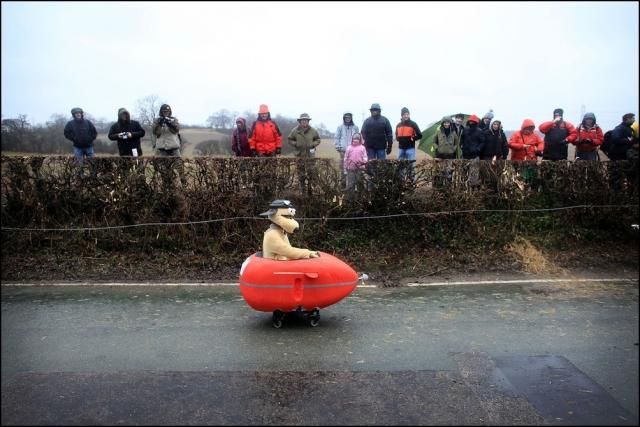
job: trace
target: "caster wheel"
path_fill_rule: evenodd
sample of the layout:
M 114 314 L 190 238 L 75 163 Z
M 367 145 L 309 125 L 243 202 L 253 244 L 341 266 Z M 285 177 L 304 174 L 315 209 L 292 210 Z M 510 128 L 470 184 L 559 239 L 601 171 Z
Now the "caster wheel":
M 308 324 L 312 327 L 316 327 L 319 325 L 320 319 L 320 314 L 318 310 L 317 309 L 312 311 L 311 311 L 308 316 Z
M 273 327 L 278 329 L 282 327 L 283 323 L 284 313 L 281 311 L 275 311 L 273 314 L 272 319 L 272 323 Z

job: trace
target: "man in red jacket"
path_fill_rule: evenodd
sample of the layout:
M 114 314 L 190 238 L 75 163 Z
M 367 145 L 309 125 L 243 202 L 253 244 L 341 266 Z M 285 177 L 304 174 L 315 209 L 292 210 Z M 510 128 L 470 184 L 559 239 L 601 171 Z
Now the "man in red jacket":
M 271 118 L 270 113 L 267 105 L 263 104 L 259 107 L 258 117 L 251 128 L 251 135 L 249 139 L 249 145 L 253 156 L 260 157 L 272 157 L 281 154 L 282 140 L 282 134 L 276 123 Z
M 543 160 L 567 160 L 568 156 L 568 143 L 573 143 L 577 137 L 577 133 L 574 125 L 569 122 L 563 120 L 563 110 L 558 108 L 553 111 L 554 118 L 553 121 L 549 121 L 542 123 L 539 127 L 540 132 L 545 134 L 544 141 L 544 147 Z

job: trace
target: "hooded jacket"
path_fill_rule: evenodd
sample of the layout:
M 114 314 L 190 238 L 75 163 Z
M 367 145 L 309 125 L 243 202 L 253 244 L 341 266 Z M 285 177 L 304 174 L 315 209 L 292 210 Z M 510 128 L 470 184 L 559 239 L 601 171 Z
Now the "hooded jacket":
M 345 121 L 345 116 L 349 115 L 352 117 L 351 113 L 346 112 L 343 116 L 343 124 L 339 126 L 336 131 L 335 140 L 335 147 L 338 152 L 345 152 L 350 145 L 352 140 L 353 135 L 359 132 L 359 127 L 353 123 L 353 118 L 348 125 Z
M 476 116 L 471 116 L 467 121 L 467 125 L 464 130 L 460 144 L 461 146 L 464 159 L 473 159 L 479 157 L 483 151 L 485 143 L 485 135 L 478 125 L 479 121 Z
M 458 152 L 460 148 L 460 139 L 459 135 L 456 131 L 454 122 L 448 117 L 444 117 L 441 121 L 440 125 L 433 137 L 434 139 L 434 145 L 436 148 L 436 153 L 434 157 L 444 159 L 456 159 L 458 156 Z M 449 122 L 450 126 L 448 130 L 443 126 L 443 122 Z
M 179 123 L 178 119 L 172 116 L 172 111 L 169 105 L 163 104 L 160 109 L 159 116 L 154 121 L 153 132 L 156 137 L 156 140 L 153 148 L 165 150 L 172 150 L 180 148 L 181 142 L 179 135 Z M 168 115 L 169 122 L 163 120 L 162 112 L 165 108 L 169 110 L 169 117 Z
M 576 152 L 592 152 L 597 150 L 602 143 L 604 138 L 602 129 L 596 124 L 595 116 L 591 115 L 590 117 L 586 116 L 576 130 L 577 138 L 571 143 L 576 146 Z M 592 118 L 593 120 L 593 124 L 591 128 L 587 128 L 585 122 L 587 118 Z
M 368 161 L 366 149 L 362 144 L 361 135 L 359 134 L 354 134 L 350 145 L 347 149 L 345 154 L 344 167 L 344 172 L 360 170 L 364 169 Z
M 84 115 L 81 110 L 82 115 L 80 119 L 74 118 L 65 125 L 64 132 L 64 137 L 73 142 L 73 146 L 77 148 L 87 148 L 92 147 L 94 142 L 97 137 L 97 131 L 93 124 L 88 120 L 84 119 Z
M 249 139 L 250 149 L 256 151 L 260 154 L 265 154 L 270 155 L 274 154 L 277 149 L 282 147 L 282 135 L 280 130 L 276 123 L 271 118 L 270 113 L 268 113 L 267 120 L 262 120 L 259 115 L 252 127 Z
M 493 125 L 494 121 L 489 128 L 484 130 L 485 140 L 484 148 L 481 154 L 481 160 L 492 160 L 495 155 L 497 160 L 506 160 L 509 152 L 508 144 L 506 136 L 501 126 L 497 131 L 493 130 Z
M 525 119 L 521 126 L 521 130 L 513 133 L 509 139 L 508 146 L 511 150 L 511 161 L 537 160 L 537 153 L 543 153 L 545 145 L 542 139 L 535 131 L 535 123 L 530 119 Z M 526 135 L 522 132 L 528 127 L 533 127 L 534 129 L 530 135 Z
M 130 113 L 124 108 L 120 108 L 118 111 L 118 119 L 111 127 L 108 134 L 109 139 L 117 142 L 120 156 L 133 156 L 132 148 L 136 148 L 138 157 L 142 155 L 141 144 L 141 138 L 145 136 L 145 131 L 137 121 L 130 119 Z M 127 135 L 122 135 L 122 133 L 131 133 L 131 138 Z
M 237 156 L 242 157 L 251 157 L 252 153 L 249 144 L 249 131 L 246 126 L 246 119 L 243 117 L 238 117 L 235 122 L 240 121 L 244 124 L 243 129 L 237 127 L 233 130 L 231 138 L 232 140 L 231 148 L 233 153 Z
M 623 160 L 627 159 L 627 151 L 632 147 L 633 131 L 630 124 L 626 124 L 624 121 L 615 127 L 611 135 L 611 146 L 609 149 L 608 156 L 610 160 Z

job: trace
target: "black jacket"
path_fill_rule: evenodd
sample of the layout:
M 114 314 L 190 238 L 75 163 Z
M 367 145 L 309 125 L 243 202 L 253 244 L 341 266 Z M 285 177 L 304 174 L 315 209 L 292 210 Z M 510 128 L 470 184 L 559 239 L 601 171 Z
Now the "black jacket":
M 611 147 L 609 148 L 608 157 L 612 160 L 623 160 L 627 159 L 627 150 L 632 147 L 629 138 L 634 136 L 631 127 L 627 125 L 623 122 L 614 128 L 611 137 Z
M 73 119 L 67 123 L 64 129 L 64 137 L 72 141 L 74 146 L 78 148 L 88 148 L 93 146 L 93 143 L 97 136 L 97 132 L 95 127 L 90 121 L 83 118 L 79 120 Z
M 485 136 L 482 130 L 477 126 L 466 126 L 464 129 L 461 142 L 461 146 L 464 159 L 473 159 L 477 157 L 480 157 L 484 149 L 485 143 Z
M 484 147 L 480 156 L 481 160 L 491 160 L 495 155 L 497 160 L 506 160 L 508 155 L 509 148 L 506 136 L 502 129 L 495 131 L 491 129 L 486 129 L 484 132 L 485 142 Z
M 119 154 L 122 156 L 131 156 L 133 147 L 137 150 L 139 156 L 142 155 L 141 144 L 140 139 L 145 136 L 145 131 L 138 122 L 134 120 L 124 121 L 119 120 L 111 126 L 108 134 L 108 138 L 118 143 Z M 118 135 L 123 132 L 129 132 L 132 134 L 131 138 L 125 138 Z
M 381 150 L 391 148 L 393 141 L 393 132 L 389 120 L 381 115 L 374 118 L 373 116 L 366 119 L 363 124 L 361 133 L 365 142 L 365 147 L 370 149 Z

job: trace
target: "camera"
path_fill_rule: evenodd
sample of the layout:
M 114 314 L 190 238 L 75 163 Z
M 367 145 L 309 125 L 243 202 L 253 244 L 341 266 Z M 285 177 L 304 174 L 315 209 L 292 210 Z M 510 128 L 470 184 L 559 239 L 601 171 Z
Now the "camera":
M 117 135 L 122 139 L 126 139 L 128 138 L 127 134 L 128 136 L 127 132 L 122 132 Z

